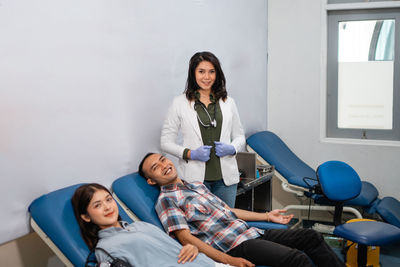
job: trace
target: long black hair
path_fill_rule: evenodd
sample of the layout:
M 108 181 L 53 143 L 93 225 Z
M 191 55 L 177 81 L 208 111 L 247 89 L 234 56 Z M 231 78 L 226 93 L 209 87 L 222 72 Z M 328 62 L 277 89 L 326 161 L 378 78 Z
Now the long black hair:
M 225 87 L 226 83 L 225 77 L 218 59 L 215 55 L 210 52 L 199 52 L 194 54 L 190 60 L 189 65 L 188 76 L 184 93 L 186 94 L 186 98 L 190 101 L 195 100 L 195 92 L 200 88 L 196 81 L 195 72 L 198 65 L 203 61 L 207 61 L 211 63 L 214 67 L 216 72 L 216 78 L 214 83 L 211 89 L 217 102 L 220 98 L 225 101 L 227 97 L 227 92 Z
M 87 214 L 87 208 L 96 191 L 103 190 L 107 192 L 111 195 L 110 191 L 102 185 L 95 183 L 91 183 L 89 184 L 85 184 L 76 189 L 73 196 L 71 200 L 75 216 L 78 222 L 80 228 L 81 234 L 85 242 L 88 246 L 91 251 L 96 247 L 98 240 L 98 233 L 101 227 L 91 222 L 87 222 L 82 219 L 81 215 Z M 118 216 L 118 220 L 121 220 L 120 216 Z

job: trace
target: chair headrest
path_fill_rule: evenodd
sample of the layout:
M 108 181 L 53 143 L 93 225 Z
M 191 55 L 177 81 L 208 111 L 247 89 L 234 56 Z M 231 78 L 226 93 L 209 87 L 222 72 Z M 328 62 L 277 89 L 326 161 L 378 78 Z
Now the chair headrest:
M 317 177 L 320 184 L 323 192 L 326 197 L 331 200 L 340 202 L 355 198 L 360 194 L 361 190 L 361 181 L 359 176 L 355 170 L 349 165 L 343 162 L 339 161 L 327 161 L 319 166 L 317 170 Z
M 157 226 L 161 229 L 164 230 L 156 212 L 154 208 L 158 198 L 160 190 L 158 186 L 152 186 L 147 183 L 146 179 L 141 176 L 136 172 L 119 178 L 113 182 L 112 187 L 113 191 L 122 202 L 141 220 L 147 222 L 151 223 Z

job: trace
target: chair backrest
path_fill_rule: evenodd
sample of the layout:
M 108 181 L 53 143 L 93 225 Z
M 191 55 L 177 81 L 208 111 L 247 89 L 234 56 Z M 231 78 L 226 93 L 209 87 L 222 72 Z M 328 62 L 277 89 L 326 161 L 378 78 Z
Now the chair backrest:
M 54 191 L 44 195 L 34 200 L 29 207 L 29 211 L 33 219 L 40 228 L 74 266 L 84 266 L 87 257 L 90 252 L 80 233 L 78 222 L 75 218 L 71 201 L 72 196 L 75 191 L 81 184 L 77 184 Z M 132 222 L 132 221 L 119 205 L 119 212 L 122 219 L 128 222 Z
M 161 223 L 155 210 L 155 205 L 159 195 L 159 187 L 149 185 L 145 179 L 136 172 L 122 177 L 114 181 L 112 185 L 112 190 L 121 201 L 141 220 L 150 223 L 157 226 L 161 229 L 164 230 Z
M 400 202 L 396 199 L 392 197 L 384 197 L 379 203 L 377 206 L 377 211 L 382 218 L 387 222 L 400 228 Z
M 292 152 L 286 144 L 275 134 L 269 131 L 263 131 L 256 133 L 247 138 L 247 144 L 258 154 L 271 165 L 274 165 L 276 170 L 291 184 L 301 186 L 305 188 L 309 188 L 308 183 L 311 187 L 316 184 L 317 184 L 315 172 L 314 170 Z M 303 177 L 309 177 L 315 180 L 307 180 L 308 184 L 303 181 Z
M 320 184 L 322 190 L 324 194 L 329 200 L 337 202 L 342 202 L 357 197 L 360 193 L 362 184 L 359 176 L 355 170 L 349 165 L 343 162 L 339 161 L 327 161 L 319 166 L 317 170 L 317 177 Z

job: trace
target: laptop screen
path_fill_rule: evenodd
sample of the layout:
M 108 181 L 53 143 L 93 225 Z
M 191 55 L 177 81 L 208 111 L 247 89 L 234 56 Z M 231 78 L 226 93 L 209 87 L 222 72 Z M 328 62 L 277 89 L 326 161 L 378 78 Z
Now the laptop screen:
M 247 152 L 238 152 L 236 155 L 237 162 L 238 164 L 238 168 L 241 175 L 239 176 L 242 178 L 253 178 L 253 180 L 256 176 L 256 155 L 255 153 Z

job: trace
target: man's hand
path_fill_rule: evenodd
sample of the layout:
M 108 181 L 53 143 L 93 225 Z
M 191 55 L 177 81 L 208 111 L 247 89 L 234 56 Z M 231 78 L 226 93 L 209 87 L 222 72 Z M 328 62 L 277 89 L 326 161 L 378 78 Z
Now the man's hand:
M 191 262 L 197 257 L 198 253 L 198 249 L 196 246 L 189 244 L 183 246 L 178 256 L 178 263 L 182 263 L 183 264 L 187 262 Z
M 267 221 L 283 224 L 286 224 L 290 222 L 294 215 L 292 214 L 288 215 L 284 215 L 280 213 L 285 213 L 288 211 L 286 210 L 280 209 L 276 209 L 267 213 Z
M 206 255 L 215 261 L 234 266 L 245 267 L 254 267 L 255 265 L 248 261 L 242 258 L 233 257 L 216 249 L 202 241 L 196 237 L 191 234 L 189 229 L 180 229 L 182 230 L 177 230 L 173 232 L 180 242 L 182 244 L 192 244 L 196 246 L 198 250 Z
M 255 265 L 249 261 L 243 258 L 237 257 L 232 257 L 230 256 L 227 261 L 226 263 L 233 266 L 242 267 L 254 267 Z

